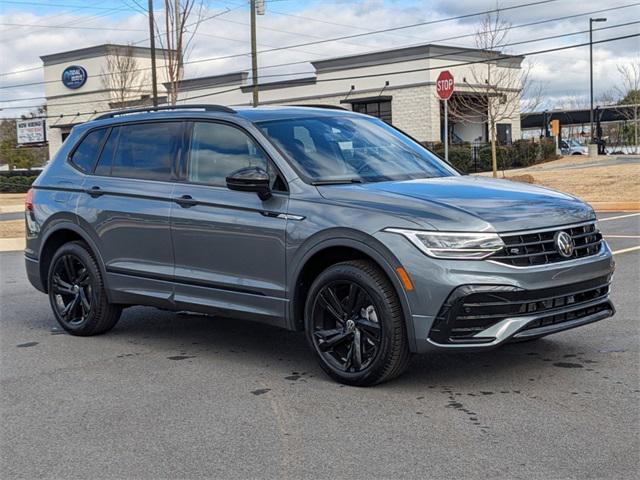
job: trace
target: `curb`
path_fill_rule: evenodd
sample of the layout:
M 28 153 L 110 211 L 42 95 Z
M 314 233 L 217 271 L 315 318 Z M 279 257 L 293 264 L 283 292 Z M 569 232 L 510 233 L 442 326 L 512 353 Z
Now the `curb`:
M 593 201 L 595 202 L 587 202 L 592 206 L 596 212 L 640 212 L 640 201 L 612 202 Z
M 23 204 L 19 204 L 19 205 L 0 206 L 0 213 L 14 213 L 23 212 L 25 208 Z
M 26 242 L 24 237 L 18 237 L 16 238 L 0 238 L 0 252 L 5 252 L 20 251 L 24 250 L 26 246 Z

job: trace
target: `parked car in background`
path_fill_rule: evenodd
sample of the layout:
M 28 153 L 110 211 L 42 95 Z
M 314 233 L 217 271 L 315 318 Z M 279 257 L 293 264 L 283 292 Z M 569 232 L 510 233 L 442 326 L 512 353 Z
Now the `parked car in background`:
M 573 139 L 568 140 L 562 140 L 560 143 L 560 150 L 563 155 L 588 155 L 588 147 Z
M 413 140 L 379 119 L 341 109 L 292 107 L 235 109 L 209 105 L 115 112 L 76 127 L 26 195 L 26 269 L 31 284 L 48 294 L 55 318 L 68 333 L 85 337 L 113 329 L 123 308 L 134 305 L 194 311 L 236 319 L 253 320 L 304 333 L 323 370 L 334 379 L 351 385 L 370 385 L 388 380 L 405 371 L 412 353 L 482 351 L 513 341 L 529 340 L 610 317 L 615 312 L 608 293 L 614 262 L 590 207 L 574 197 L 533 185 L 462 175 Z

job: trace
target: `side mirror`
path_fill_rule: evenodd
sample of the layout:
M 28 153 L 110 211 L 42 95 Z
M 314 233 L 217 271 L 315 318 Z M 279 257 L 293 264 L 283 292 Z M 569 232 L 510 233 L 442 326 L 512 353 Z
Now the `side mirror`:
M 250 192 L 254 192 L 258 194 L 259 198 L 264 201 L 271 197 L 270 180 L 268 173 L 263 169 L 256 167 L 247 167 L 234 172 L 226 178 L 226 182 L 227 186 L 230 190 Z

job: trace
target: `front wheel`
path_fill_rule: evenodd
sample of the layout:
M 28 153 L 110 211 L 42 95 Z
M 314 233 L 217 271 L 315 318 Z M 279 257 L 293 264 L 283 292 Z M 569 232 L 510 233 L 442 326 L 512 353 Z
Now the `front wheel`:
M 307 337 L 316 354 L 321 366 L 326 373 L 339 382 L 352 385 L 366 386 L 387 381 L 401 374 L 408 366 L 410 355 L 405 325 L 399 300 L 393 287 L 386 276 L 372 261 L 350 261 L 331 266 L 319 275 L 310 288 L 305 307 L 305 324 Z
M 81 336 L 88 336 L 103 333 L 111 329 L 117 322 L 121 313 L 121 307 L 109 303 L 107 297 L 101 273 L 95 259 L 82 242 L 71 242 L 62 246 L 56 251 L 49 267 L 48 282 L 48 294 L 55 317 L 62 328 L 71 334 Z

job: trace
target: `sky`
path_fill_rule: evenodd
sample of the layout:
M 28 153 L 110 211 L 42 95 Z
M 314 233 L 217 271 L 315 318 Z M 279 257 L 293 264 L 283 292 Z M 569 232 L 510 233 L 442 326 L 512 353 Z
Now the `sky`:
M 481 15 L 470 15 L 499 7 L 503 8 L 530 3 L 534 0 L 445 0 L 266 0 L 266 15 L 258 17 L 258 51 L 363 33 L 356 38 L 259 53 L 260 74 L 264 81 L 276 81 L 297 75 L 308 76 L 314 72 L 308 61 L 424 43 L 438 43 L 455 46 L 474 47 L 473 33 L 478 29 Z M 148 47 L 147 0 L 0 0 L 0 117 L 12 117 L 29 112 L 21 107 L 44 104 L 41 56 L 106 43 L 134 44 Z M 520 54 L 588 42 L 589 16 L 607 17 L 607 22 L 595 24 L 594 41 L 640 32 L 640 0 L 555 0 L 548 3 L 503 11 L 500 16 L 512 24 L 504 49 L 507 53 Z M 235 55 L 231 58 L 204 61 L 185 65 L 185 79 L 250 69 L 249 6 L 246 0 L 203 0 L 202 18 L 213 17 L 202 22 L 195 33 L 188 55 L 188 61 Z M 531 64 L 531 79 L 544 93 L 542 108 L 568 108 L 588 105 L 589 81 L 589 49 L 585 46 L 544 54 L 527 56 L 525 61 Z M 621 83 L 617 66 L 640 61 L 640 36 L 630 39 L 594 45 L 594 89 L 596 99 Z M 371 31 L 463 16 L 467 17 L 371 35 Z M 154 8 L 160 15 L 164 1 L 154 0 Z M 557 35 L 567 36 L 545 40 L 538 39 Z M 551 21 L 529 26 L 522 25 L 547 20 Z M 570 19 L 559 17 L 581 15 Z M 467 37 L 443 40 L 462 35 Z

